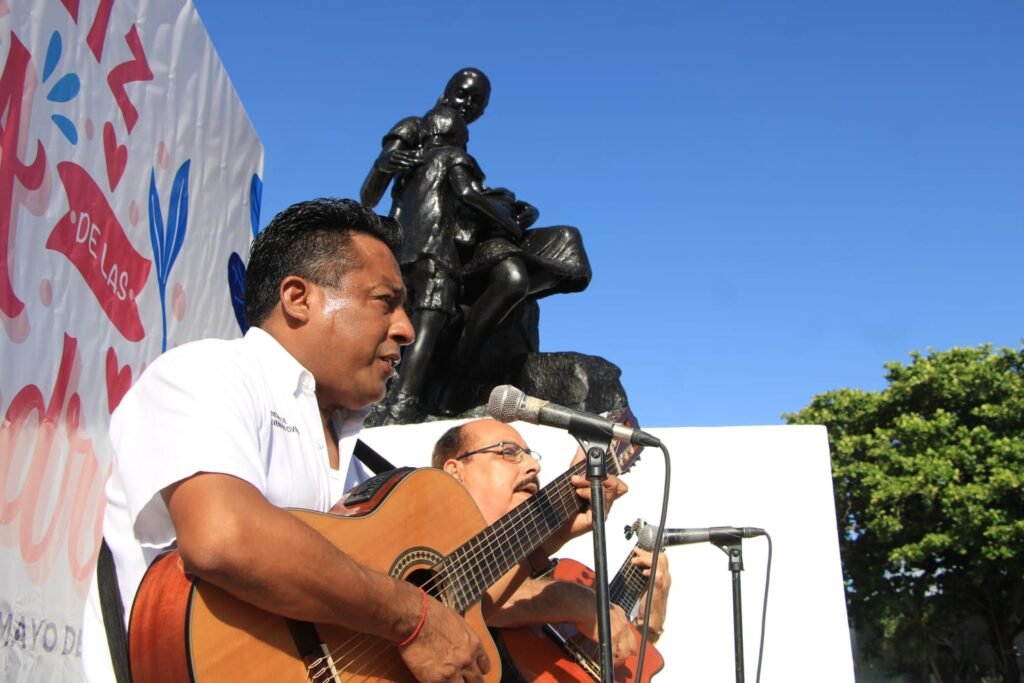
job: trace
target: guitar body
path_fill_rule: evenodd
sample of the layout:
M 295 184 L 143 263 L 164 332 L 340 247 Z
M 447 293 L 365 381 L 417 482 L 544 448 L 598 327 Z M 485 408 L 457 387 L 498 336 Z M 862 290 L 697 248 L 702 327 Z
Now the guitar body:
M 294 622 L 252 606 L 211 584 L 186 576 L 176 551 L 157 559 L 145 575 L 132 608 L 129 635 L 129 655 L 133 677 L 138 683 L 156 682 L 262 680 L 321 682 L 353 679 L 366 682 L 415 683 L 391 642 L 333 625 Z M 370 501 L 330 514 L 296 510 L 291 511 L 360 563 L 416 585 L 439 583 L 437 590 L 427 587 L 429 594 L 450 605 L 446 587 L 430 570 L 440 559 L 488 526 L 464 487 L 442 471 L 430 468 L 399 472 L 380 487 Z M 499 655 L 486 628 L 477 601 L 463 616 L 481 639 L 492 664 L 487 683 L 498 683 L 501 673 Z M 323 644 L 310 649 L 309 634 Z
M 572 624 L 559 624 L 554 627 L 566 640 L 571 653 L 539 627 L 523 627 L 498 631 L 504 648 L 524 679 L 536 683 L 589 683 L 600 680 L 600 651 L 597 643 L 578 633 Z M 652 677 L 664 667 L 664 659 L 654 646 L 647 643 L 642 679 L 636 680 L 638 656 L 633 655 L 615 669 L 614 680 L 618 683 L 649 683 Z M 552 575 L 552 579 L 571 581 L 590 587 L 595 585 L 596 576 L 593 570 L 571 559 L 558 560 Z M 640 633 L 631 625 L 638 647 L 640 642 Z

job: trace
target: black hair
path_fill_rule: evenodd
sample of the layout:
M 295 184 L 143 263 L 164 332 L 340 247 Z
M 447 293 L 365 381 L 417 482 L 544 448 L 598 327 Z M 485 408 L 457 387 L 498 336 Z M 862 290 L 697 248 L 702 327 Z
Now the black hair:
M 322 198 L 294 204 L 277 214 L 252 243 L 246 276 L 245 299 L 245 317 L 250 326 L 261 325 L 279 301 L 278 287 L 286 276 L 295 275 L 324 286 L 338 286 L 345 271 L 357 266 L 351 248 L 351 238 L 354 233 L 368 234 L 386 243 L 393 253 L 397 252 L 402 238 L 402 229 L 394 219 L 381 216 L 350 199 Z
M 431 462 L 432 466 L 438 468 L 442 468 L 445 462 L 449 459 L 457 457 L 460 452 L 464 449 L 465 436 L 463 432 L 464 424 L 452 427 L 445 432 L 436 443 L 433 450 Z

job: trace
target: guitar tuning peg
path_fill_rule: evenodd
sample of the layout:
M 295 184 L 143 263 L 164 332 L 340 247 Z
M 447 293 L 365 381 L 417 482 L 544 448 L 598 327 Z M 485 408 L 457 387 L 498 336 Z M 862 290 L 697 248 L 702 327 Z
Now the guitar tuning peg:
M 627 525 L 624 529 L 624 533 L 626 540 L 631 539 L 633 535 L 639 533 L 639 530 L 647 525 L 642 519 L 638 519 L 631 525 Z

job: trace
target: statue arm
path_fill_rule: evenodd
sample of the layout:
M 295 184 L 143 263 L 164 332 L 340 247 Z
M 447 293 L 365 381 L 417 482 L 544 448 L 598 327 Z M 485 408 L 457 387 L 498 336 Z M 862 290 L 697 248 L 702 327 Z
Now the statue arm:
M 460 200 L 477 210 L 492 222 L 508 232 L 513 239 L 518 240 L 522 237 L 522 227 L 497 204 L 489 199 L 484 193 L 481 183 L 476 179 L 461 165 L 456 165 L 449 172 L 449 180 L 456 194 Z
M 362 204 L 369 208 L 375 207 L 383 196 L 384 192 L 396 173 L 408 171 L 421 163 L 420 153 L 418 149 L 410 149 L 404 140 L 398 138 L 386 138 L 382 150 L 370 170 L 360 190 L 360 199 Z
M 420 121 L 418 117 L 407 117 L 396 124 L 383 139 L 381 152 L 375 160 L 360 190 L 360 202 L 371 209 L 378 204 L 389 184 L 396 174 L 406 172 L 418 166 L 421 162 L 421 155 L 419 143 L 419 127 Z

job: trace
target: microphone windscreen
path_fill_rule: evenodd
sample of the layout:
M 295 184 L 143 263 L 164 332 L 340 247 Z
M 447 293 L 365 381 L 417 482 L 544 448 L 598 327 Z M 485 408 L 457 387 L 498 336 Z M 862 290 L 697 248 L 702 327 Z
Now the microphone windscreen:
M 499 422 L 508 423 L 516 420 L 518 411 L 524 397 L 523 392 L 511 385 L 502 385 L 494 388 L 489 397 L 487 408 L 488 415 Z
M 658 527 L 646 524 L 637 532 L 637 543 L 641 549 L 648 551 L 653 551 L 657 535 Z

